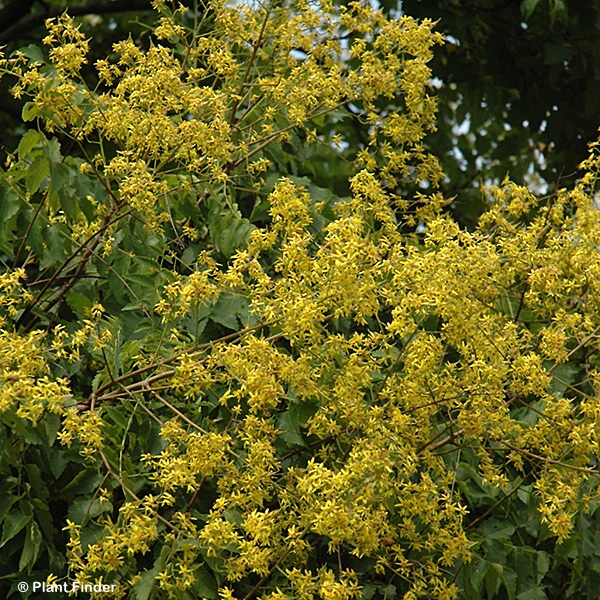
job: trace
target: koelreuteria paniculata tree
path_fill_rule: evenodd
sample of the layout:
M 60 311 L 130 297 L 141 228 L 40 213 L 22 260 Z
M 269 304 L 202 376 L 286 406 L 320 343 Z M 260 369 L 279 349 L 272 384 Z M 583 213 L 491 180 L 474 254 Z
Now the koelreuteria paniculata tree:
M 32 46 L 2 60 L 3 72 L 17 78 L 12 93 L 27 100 L 22 118 L 34 122 L 1 176 L 0 403 L 4 428 L 58 480 L 77 473 L 66 497 L 67 578 L 118 584 L 114 597 L 337 600 L 389 597 L 451 599 L 465 592 L 461 572 L 479 556 L 469 528 L 484 517 L 471 515 L 465 477 L 500 495 L 499 506 L 518 489 L 526 490 L 551 537 L 567 540 L 576 515 L 595 509 L 599 420 L 600 216 L 594 195 L 600 161 L 594 149 L 576 188 L 542 199 L 507 181 L 486 191 L 491 206 L 475 232 L 462 231 L 443 211 L 445 200 L 430 191 L 443 175 L 423 140 L 435 126 L 435 99 L 430 96 L 428 62 L 440 34 L 406 16 L 394 20 L 363 2 L 208 2 L 194 12 L 155 1 L 159 19 L 143 46 L 130 39 L 115 45 L 114 54 L 92 66 L 85 63 L 89 44 L 68 15 L 48 23 L 47 54 Z M 44 507 L 19 496 L 9 507 L 29 515 L 19 569 L 31 571 L 52 543 L 44 525 Z M 340 196 L 316 168 L 349 170 L 347 194 Z M 368 133 L 360 148 L 348 149 L 349 120 Z M 519 589 L 500 575 L 488 585 L 488 594 Z M 20 458 L 11 455 L 3 469 L 17 469 Z

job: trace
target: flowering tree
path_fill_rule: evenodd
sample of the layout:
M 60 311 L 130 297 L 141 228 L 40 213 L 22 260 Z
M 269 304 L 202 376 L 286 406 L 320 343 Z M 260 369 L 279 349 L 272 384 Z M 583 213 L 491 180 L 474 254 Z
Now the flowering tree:
M 600 223 L 594 197 L 599 161 L 594 147 L 577 187 L 542 200 L 509 182 L 487 191 L 490 207 L 475 232 L 463 232 L 443 210 L 447 201 L 433 191 L 443 174 L 423 140 L 435 127 L 435 99 L 428 94 L 432 48 L 440 39 L 428 21 L 392 20 L 363 3 L 228 3 L 215 0 L 198 13 L 154 3 L 160 16 L 143 49 L 126 40 L 87 73 L 88 42 L 67 15 L 48 24 L 47 53 L 31 46 L 2 61 L 3 72 L 17 78 L 12 93 L 25 99 L 22 119 L 33 124 L 0 178 L 1 325 L 0 400 L 3 451 L 0 549 L 12 589 L 25 577 L 60 585 L 65 581 L 115 584 L 97 597 L 349 600 L 353 598 L 541 598 L 561 592 L 593 594 L 599 545 L 589 524 L 597 507 L 598 370 Z M 368 133 L 360 145 L 351 136 L 358 124 Z

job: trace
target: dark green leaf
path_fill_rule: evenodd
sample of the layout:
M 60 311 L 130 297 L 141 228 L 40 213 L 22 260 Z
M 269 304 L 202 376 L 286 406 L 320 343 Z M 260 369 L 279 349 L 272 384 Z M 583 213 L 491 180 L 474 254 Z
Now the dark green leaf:
M 19 563 L 19 570 L 22 571 L 24 570 L 31 571 L 38 557 L 42 540 L 42 535 L 36 522 L 32 520 L 27 526 L 27 530 L 24 544 Z
M 240 328 L 240 317 L 244 308 L 247 306 L 248 302 L 243 296 L 231 293 L 227 293 L 219 297 L 217 301 L 210 312 L 210 318 L 214 321 L 237 332 Z
M 8 512 L 4 520 L 2 534 L 0 541 L 0 548 L 4 546 L 7 542 L 15 537 L 29 522 L 32 518 L 32 514 L 26 514 L 19 510 Z
M 523 0 L 521 3 L 521 13 L 524 20 L 526 21 L 530 18 L 538 4 L 540 0 Z
M 297 412 L 293 410 L 293 408 L 280 414 L 277 424 L 280 433 L 279 434 L 287 443 L 293 446 L 306 446 L 301 434 Z
M 96 497 L 91 498 L 77 498 L 70 507 L 68 513 L 68 517 L 73 523 L 82 524 L 88 519 L 92 519 L 105 512 L 112 510 L 112 504 L 109 502 L 102 502 Z

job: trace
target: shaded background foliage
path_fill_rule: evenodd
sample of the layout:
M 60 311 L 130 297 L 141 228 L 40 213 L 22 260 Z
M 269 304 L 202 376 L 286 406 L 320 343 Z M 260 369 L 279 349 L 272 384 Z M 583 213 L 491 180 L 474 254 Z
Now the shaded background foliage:
M 448 191 L 458 190 L 456 216 L 469 224 L 478 210 L 471 184 L 490 178 L 503 179 L 508 173 L 514 180 L 536 183 L 543 192 L 573 181 L 579 164 L 586 156 L 588 143 L 597 138 L 597 121 L 600 102 L 600 3 L 595 0 L 581 2 L 574 0 L 524 0 L 520 2 L 501 0 L 404 0 L 402 6 L 406 13 L 422 18 L 426 16 L 439 20 L 438 28 L 450 37 L 442 51 L 436 53 L 432 69 L 444 84 L 439 91 L 440 103 L 439 131 L 431 142 L 446 159 L 444 166 L 450 182 Z M 452 161 L 459 153 L 460 160 Z

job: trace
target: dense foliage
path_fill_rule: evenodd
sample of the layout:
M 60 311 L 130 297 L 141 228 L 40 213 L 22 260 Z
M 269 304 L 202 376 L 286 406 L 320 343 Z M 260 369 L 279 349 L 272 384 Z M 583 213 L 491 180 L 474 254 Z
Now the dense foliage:
M 0 176 L 0 423 L 0 503 L 2 578 L 9 598 L 20 581 L 117 583 L 112 597 L 365 600 L 403 598 L 594 598 L 600 577 L 600 543 L 596 540 L 598 427 L 600 422 L 597 354 L 600 325 L 600 219 L 595 197 L 600 158 L 593 146 L 578 184 L 541 199 L 507 180 L 485 191 L 489 207 L 473 232 L 463 230 L 443 210 L 450 200 L 433 191 L 444 175 L 424 144 L 436 124 L 429 63 L 442 36 L 426 21 L 391 17 L 362 3 L 228 3 L 214 0 L 200 13 L 155 2 L 159 20 L 141 47 L 131 39 L 118 43 L 108 58 L 88 66 L 89 42 L 68 15 L 49 23 L 43 49 L 30 45 L 1 61 L 14 97 L 26 100 L 21 117 L 31 125 Z
M 446 44 L 435 55 L 432 68 L 438 81 L 440 102 L 439 131 L 428 141 L 442 161 L 447 178 L 444 187 L 448 195 L 456 195 L 454 215 L 471 228 L 485 206 L 478 199 L 478 187 L 493 180 L 501 181 L 508 173 L 513 181 L 553 191 L 572 184 L 577 177 L 577 166 L 587 156 L 587 144 L 597 136 L 597 107 L 600 102 L 600 2 L 596 0 L 523 0 L 512 2 L 496 0 L 402 0 L 402 10 L 414 17 L 429 17 L 437 22 L 436 29 L 446 34 Z

